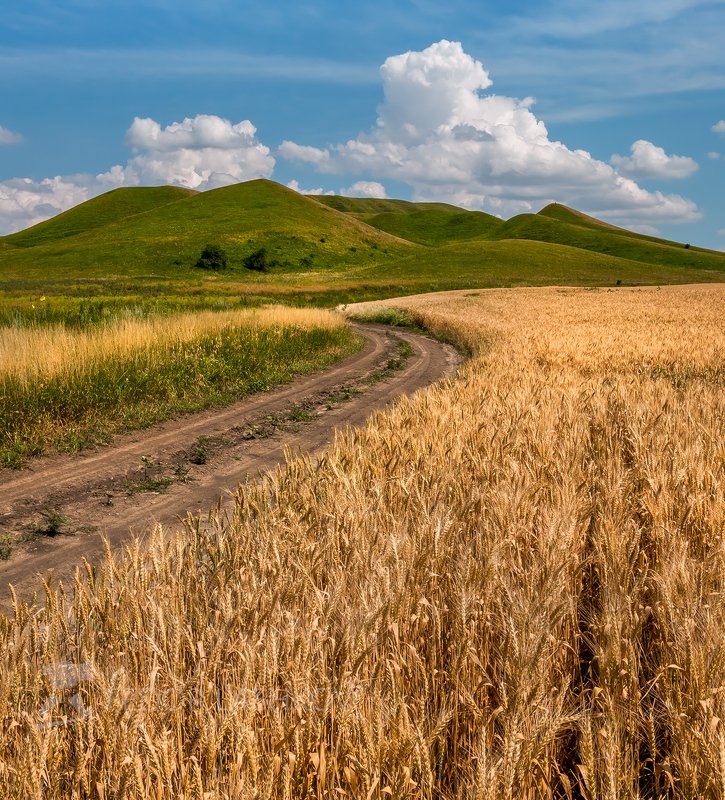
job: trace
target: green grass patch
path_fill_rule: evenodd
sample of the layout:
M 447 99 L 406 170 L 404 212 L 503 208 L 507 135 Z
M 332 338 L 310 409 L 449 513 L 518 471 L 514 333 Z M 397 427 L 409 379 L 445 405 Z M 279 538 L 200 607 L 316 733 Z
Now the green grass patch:
M 350 315 L 350 319 L 364 323 L 375 323 L 407 328 L 412 329 L 420 329 L 413 316 L 409 311 L 391 307 L 381 307 L 377 309 L 364 314 L 354 315 Z

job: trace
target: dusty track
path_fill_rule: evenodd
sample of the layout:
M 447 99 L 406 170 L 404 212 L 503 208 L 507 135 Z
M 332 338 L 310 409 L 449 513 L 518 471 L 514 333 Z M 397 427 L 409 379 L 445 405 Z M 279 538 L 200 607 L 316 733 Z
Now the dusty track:
M 118 437 L 112 445 L 83 456 L 58 456 L 36 460 L 30 469 L 20 472 L 0 471 L 0 532 L 22 532 L 41 521 L 42 512 L 58 512 L 65 520 L 61 535 L 40 535 L 15 548 L 7 561 L 0 561 L 0 609 L 9 607 L 11 584 L 21 597 L 29 597 L 41 588 L 40 576 L 67 583 L 83 557 L 92 563 L 102 558 L 104 536 L 114 548 L 135 535 L 145 535 L 157 522 L 171 526 L 189 513 L 203 513 L 221 500 L 227 503 L 240 482 L 281 464 L 286 449 L 314 454 L 328 445 L 337 429 L 362 424 L 370 414 L 401 395 L 411 393 L 454 372 L 460 360 L 454 348 L 420 335 L 382 326 L 354 326 L 367 340 L 363 350 L 325 371 L 299 379 L 272 392 L 250 397 L 232 406 L 177 419 L 132 435 Z M 401 367 L 381 379 L 378 374 L 397 353 L 401 340 L 408 343 L 413 352 Z M 164 492 L 135 492 L 128 490 L 146 478 L 174 480 Z M 195 465 L 190 460 L 201 438 L 207 463 Z

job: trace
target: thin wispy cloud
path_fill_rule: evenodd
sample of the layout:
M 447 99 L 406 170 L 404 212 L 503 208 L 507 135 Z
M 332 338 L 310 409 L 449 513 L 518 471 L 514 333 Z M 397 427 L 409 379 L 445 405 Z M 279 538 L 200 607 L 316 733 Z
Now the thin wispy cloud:
M 311 81 L 333 84 L 374 84 L 378 78 L 375 66 L 310 57 L 296 57 L 269 55 L 257 55 L 222 49 L 153 49 L 135 48 L 87 49 L 70 48 L 16 49 L 0 49 L 0 84 L 3 74 L 9 79 L 48 77 L 87 80 L 91 77 L 96 80 L 106 77 L 133 79 L 142 77 L 209 76 L 272 78 L 290 81 Z
M 7 145 L 16 144 L 22 141 L 23 139 L 22 135 L 12 131 L 0 125 L 0 145 Z
M 725 29 L 725 1 L 675 0 L 671 2 L 572 2 L 566 1 L 533 6 L 524 17 L 508 17 L 493 28 L 471 33 L 496 79 L 505 79 L 509 87 L 525 82 L 528 90 L 537 96 L 548 119 L 562 122 L 613 118 L 639 112 L 635 100 L 725 89 L 725 48 L 712 32 Z
M 538 36 L 553 36 L 565 39 L 577 39 L 613 33 L 649 25 L 661 25 L 686 15 L 691 15 L 696 9 L 725 5 L 724 0 L 636 0 L 609 0 L 605 2 L 586 0 L 567 0 L 540 5 L 540 12 L 517 18 L 516 22 L 520 32 L 529 32 Z

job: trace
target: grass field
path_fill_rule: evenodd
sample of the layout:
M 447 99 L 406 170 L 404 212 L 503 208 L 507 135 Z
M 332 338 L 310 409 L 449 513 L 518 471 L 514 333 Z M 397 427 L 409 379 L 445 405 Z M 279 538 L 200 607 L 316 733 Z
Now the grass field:
M 46 449 L 75 450 L 107 440 L 115 432 L 144 426 L 177 414 L 228 403 L 250 393 L 265 390 L 292 377 L 318 369 L 351 352 L 358 346 L 358 337 L 343 325 L 341 318 L 329 311 L 280 308 L 266 308 L 258 310 L 172 314 L 136 318 L 122 315 L 76 328 L 62 324 L 0 327 L 0 466 L 17 466 Z
M 132 545 L 124 556 L 79 574 L 72 596 L 49 593 L 43 612 L 21 606 L 0 625 L 0 780 L 8 798 L 124 797 L 363 798 L 716 798 L 725 797 L 725 602 L 725 496 L 724 289 L 720 286 L 684 287 L 596 290 L 561 288 L 473 291 L 389 301 L 419 322 L 457 341 L 475 355 L 459 376 L 374 416 L 365 429 L 342 434 L 320 462 L 301 461 L 240 492 L 233 520 L 196 520 L 176 536 L 158 535 L 148 551 Z M 355 313 L 380 313 L 378 304 Z

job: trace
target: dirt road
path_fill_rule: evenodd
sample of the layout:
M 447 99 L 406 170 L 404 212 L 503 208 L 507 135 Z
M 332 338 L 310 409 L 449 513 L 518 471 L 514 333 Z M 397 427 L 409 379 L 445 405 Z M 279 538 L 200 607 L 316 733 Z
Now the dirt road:
M 41 575 L 67 584 L 83 558 L 96 563 L 104 553 L 103 537 L 115 548 L 133 536 L 146 534 L 156 522 L 172 526 L 189 513 L 204 513 L 221 499 L 228 504 L 239 483 L 283 463 L 285 449 L 315 454 L 327 446 L 338 428 L 361 425 L 371 413 L 403 394 L 408 394 L 454 373 L 461 359 L 452 347 L 411 332 L 379 326 L 353 326 L 367 339 L 363 350 L 323 372 L 301 378 L 274 391 L 247 398 L 234 405 L 181 418 L 115 440 L 112 445 L 80 456 L 57 456 L 38 459 L 24 471 L 0 471 L 0 533 L 12 532 L 18 541 L 7 560 L 0 561 L 0 609 L 8 609 L 11 584 L 22 598 L 41 590 Z

